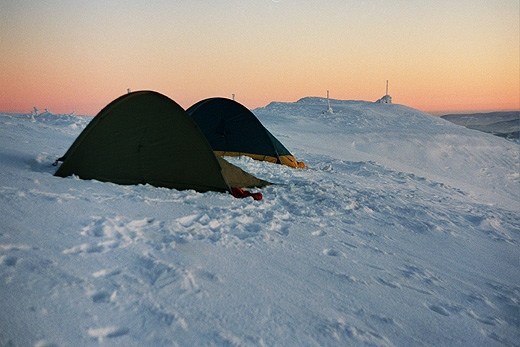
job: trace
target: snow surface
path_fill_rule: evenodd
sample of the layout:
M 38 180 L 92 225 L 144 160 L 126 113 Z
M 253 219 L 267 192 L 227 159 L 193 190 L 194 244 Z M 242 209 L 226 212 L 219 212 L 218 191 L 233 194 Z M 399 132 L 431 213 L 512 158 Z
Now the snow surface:
M 294 103 L 274 103 L 253 111 L 262 122 L 298 159 L 305 161 L 309 169 L 296 169 L 243 158 L 229 159 L 249 172 L 277 184 L 263 189 L 264 200 L 236 199 L 229 194 L 171 190 L 147 185 L 129 186 L 53 176 L 55 159 L 62 156 L 91 118 L 67 115 L 0 115 L 0 346 L 520 346 L 520 203 L 519 144 L 490 134 L 474 131 L 401 105 L 331 100 L 334 114 L 326 113 L 326 99 L 306 98 Z
M 449 114 L 440 117 L 456 124 L 462 125 L 468 128 L 490 133 L 511 139 L 519 139 L 520 129 L 520 111 L 511 111 L 507 112 L 496 112 L 484 113 L 462 114 Z

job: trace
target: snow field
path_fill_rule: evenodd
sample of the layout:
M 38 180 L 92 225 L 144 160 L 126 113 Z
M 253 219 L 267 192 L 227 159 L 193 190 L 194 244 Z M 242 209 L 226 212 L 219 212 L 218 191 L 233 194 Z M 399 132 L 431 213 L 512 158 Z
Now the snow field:
M 519 235 L 518 144 L 466 129 L 402 106 L 335 101 L 331 105 L 336 114 L 322 114 L 323 99 L 307 98 L 295 103 L 275 103 L 254 112 L 272 133 L 291 150 L 297 159 L 306 161 L 309 169 L 297 170 L 244 158 L 229 158 L 235 164 L 275 185 L 262 189 L 264 200 L 236 199 L 227 194 L 169 190 L 146 185 L 127 186 L 54 176 L 53 161 L 65 151 L 89 120 L 82 117 L 46 114 L 35 116 L 0 115 L 0 207 L 0 293 L 3 299 L 0 311 L 0 346 L 58 346 L 81 345 L 120 346 L 471 346 L 516 346 L 520 332 Z

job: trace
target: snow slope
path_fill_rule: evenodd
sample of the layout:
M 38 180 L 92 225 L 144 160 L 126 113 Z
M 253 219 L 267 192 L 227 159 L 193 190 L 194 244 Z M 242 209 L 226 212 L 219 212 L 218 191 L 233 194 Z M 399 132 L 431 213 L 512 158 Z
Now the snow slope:
M 497 112 L 485 113 L 463 114 L 450 114 L 442 116 L 442 118 L 450 121 L 456 124 L 462 125 L 468 128 L 490 133 L 499 136 L 514 139 L 514 138 L 518 139 L 520 131 L 520 111 L 512 111 L 508 112 Z
M 91 118 L 46 113 L 39 116 L 0 114 L 0 297 L 0 346 L 519 346 L 520 336 L 520 249 L 519 144 L 456 125 L 405 106 L 354 101 L 330 101 L 334 114 L 324 113 L 326 100 L 307 97 L 295 103 L 274 103 L 254 111 L 261 121 L 299 160 L 304 160 L 310 168 L 299 170 L 243 158 L 229 159 L 245 170 L 277 184 L 263 189 L 264 200 L 236 199 L 229 194 L 171 190 L 144 185 L 126 186 L 54 176 L 54 160 L 65 152 Z

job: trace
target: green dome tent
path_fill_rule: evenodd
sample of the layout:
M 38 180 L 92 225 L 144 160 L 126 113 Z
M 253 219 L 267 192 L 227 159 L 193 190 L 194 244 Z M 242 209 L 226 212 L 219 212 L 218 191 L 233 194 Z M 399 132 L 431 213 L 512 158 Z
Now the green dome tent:
M 257 160 L 262 160 L 286 165 L 292 167 L 305 167 L 304 162 L 298 162 L 294 157 L 261 123 L 253 113 L 244 106 L 233 100 L 217 97 L 200 101 L 187 109 L 187 113 L 193 118 L 200 128 L 216 154 L 224 156 L 236 156 L 245 155 Z
M 180 189 L 193 189 L 201 192 L 208 191 L 233 191 L 234 187 L 245 188 L 267 186 L 268 182 L 258 179 L 215 155 L 202 133 L 195 123 L 178 104 L 164 95 L 151 91 L 140 91 L 123 95 L 106 106 L 87 126 L 59 161 L 64 161 L 54 175 L 62 177 L 76 175 L 83 179 L 93 179 L 128 185 L 149 183 L 154 186 Z

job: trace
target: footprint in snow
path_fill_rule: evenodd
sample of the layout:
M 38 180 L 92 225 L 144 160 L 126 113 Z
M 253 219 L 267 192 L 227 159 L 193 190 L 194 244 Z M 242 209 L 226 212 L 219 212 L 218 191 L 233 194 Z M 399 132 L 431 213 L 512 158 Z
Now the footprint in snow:
M 101 243 L 96 244 L 94 243 L 90 244 L 86 243 L 80 245 L 72 247 L 73 248 L 65 249 L 62 254 L 73 254 L 71 255 L 83 254 L 100 253 L 104 251 L 105 250 L 105 246 Z M 115 248 L 113 247 L 108 247 L 111 248 Z
M 92 328 L 88 330 L 88 334 L 91 338 L 96 339 L 100 342 L 103 342 L 105 338 L 114 338 L 118 337 L 123 336 L 129 333 L 129 329 L 127 328 L 110 326 L 112 327 L 98 328 Z
M 386 280 L 382 278 L 378 278 L 377 281 L 382 284 L 391 288 L 397 289 L 395 288 L 401 288 L 401 286 L 397 281 L 393 280 Z
M 115 299 L 117 292 L 115 291 L 112 293 L 102 290 L 102 291 L 95 292 L 95 293 L 91 295 L 91 297 L 94 303 L 107 303 L 112 301 L 115 300 Z
M 336 257 L 341 255 L 341 253 L 336 250 L 332 249 L 324 249 L 323 251 L 323 255 L 324 254 L 328 256 Z
M 437 305 L 430 305 L 429 308 L 433 311 L 444 316 L 449 316 L 450 314 L 444 307 Z
M 325 236 L 326 234 L 326 232 L 322 230 L 317 230 L 311 233 L 313 234 L 311 235 L 316 236 Z
M 400 269 L 401 272 L 404 277 L 411 280 L 415 280 L 417 282 L 430 286 L 442 287 L 443 280 L 438 276 L 432 272 L 424 268 L 416 266 L 410 265 L 406 265 L 405 267 Z
M 121 269 L 116 268 L 114 269 L 104 269 L 96 272 L 91 275 L 96 278 L 105 277 L 109 277 L 117 275 L 121 273 Z
M 3 264 L 7 266 L 15 266 L 18 260 L 19 259 L 15 256 L 3 256 L 1 257 L 0 258 L 0 264 Z
M 428 305 L 427 307 L 431 310 L 435 312 L 444 316 L 448 316 L 453 313 L 453 314 L 457 314 L 464 310 L 459 306 L 455 304 L 443 303 L 445 304 L 436 304 Z

